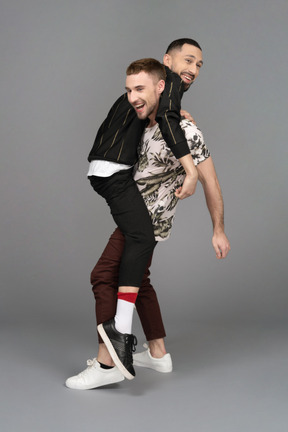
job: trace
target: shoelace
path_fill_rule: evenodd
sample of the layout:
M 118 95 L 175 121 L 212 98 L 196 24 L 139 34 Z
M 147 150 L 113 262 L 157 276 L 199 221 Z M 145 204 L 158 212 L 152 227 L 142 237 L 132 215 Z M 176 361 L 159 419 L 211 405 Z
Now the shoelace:
M 85 377 L 89 369 L 95 365 L 95 362 L 98 360 L 95 358 L 92 359 L 88 359 L 87 361 L 87 365 L 88 367 L 77 375 L 80 377 Z
M 91 359 L 88 359 L 87 362 L 87 366 L 89 367 L 94 366 L 95 363 L 97 359 L 95 358 Z
M 136 336 L 132 334 L 126 336 L 126 345 L 128 361 L 132 364 L 133 364 L 133 357 L 132 353 L 136 351 L 136 346 L 138 342 Z
M 138 342 L 136 336 L 132 334 L 131 337 L 131 351 L 134 352 L 136 351 L 136 347 Z

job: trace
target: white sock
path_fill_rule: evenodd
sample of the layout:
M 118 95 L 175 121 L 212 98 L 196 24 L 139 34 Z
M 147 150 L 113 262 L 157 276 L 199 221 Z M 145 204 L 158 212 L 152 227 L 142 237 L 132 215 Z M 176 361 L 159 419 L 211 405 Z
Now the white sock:
M 117 331 L 124 334 L 124 333 L 131 334 L 132 332 L 132 323 L 134 308 L 134 303 L 120 299 L 118 299 L 117 304 L 117 306 L 115 318 L 115 326 Z

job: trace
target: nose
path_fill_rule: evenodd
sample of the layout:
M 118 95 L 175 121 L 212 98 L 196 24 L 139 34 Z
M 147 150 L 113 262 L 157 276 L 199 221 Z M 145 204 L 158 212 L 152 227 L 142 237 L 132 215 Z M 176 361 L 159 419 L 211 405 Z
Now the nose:
M 194 75 L 197 76 L 197 73 L 198 71 L 196 63 L 193 63 L 189 65 L 189 72 Z
M 131 103 L 129 104 L 133 104 L 137 99 L 136 93 L 134 91 L 130 91 L 128 94 L 128 101 Z

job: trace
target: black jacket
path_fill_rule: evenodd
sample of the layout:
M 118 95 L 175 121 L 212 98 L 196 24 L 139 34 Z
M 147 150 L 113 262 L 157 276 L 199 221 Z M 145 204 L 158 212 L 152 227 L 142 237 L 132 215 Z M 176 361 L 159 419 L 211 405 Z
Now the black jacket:
M 147 124 L 147 120 L 139 120 L 134 109 L 128 101 L 126 92 L 115 102 L 98 131 L 91 151 L 88 157 L 88 161 L 97 160 L 106 160 L 123 164 L 134 165 L 137 160 L 137 149 L 145 127 Z M 190 151 L 184 133 L 179 124 L 181 118 L 180 114 L 181 104 L 181 100 L 183 95 L 182 80 L 178 75 L 172 72 L 169 68 L 165 67 L 167 76 L 164 90 L 160 99 L 156 119 L 159 125 L 163 138 L 174 154 L 177 159 L 190 153 Z

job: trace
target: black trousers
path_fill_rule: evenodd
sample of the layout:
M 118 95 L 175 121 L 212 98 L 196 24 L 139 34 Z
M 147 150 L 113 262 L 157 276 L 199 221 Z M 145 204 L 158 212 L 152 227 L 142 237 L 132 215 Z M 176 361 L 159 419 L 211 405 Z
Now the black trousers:
M 156 244 L 151 219 L 143 199 L 132 176 L 132 169 L 120 171 L 109 177 L 90 176 L 89 179 L 94 190 L 105 199 L 110 208 L 112 216 L 117 225 L 125 237 L 125 244 L 122 256 L 119 272 L 119 286 L 129 286 L 140 287 L 147 264 Z

